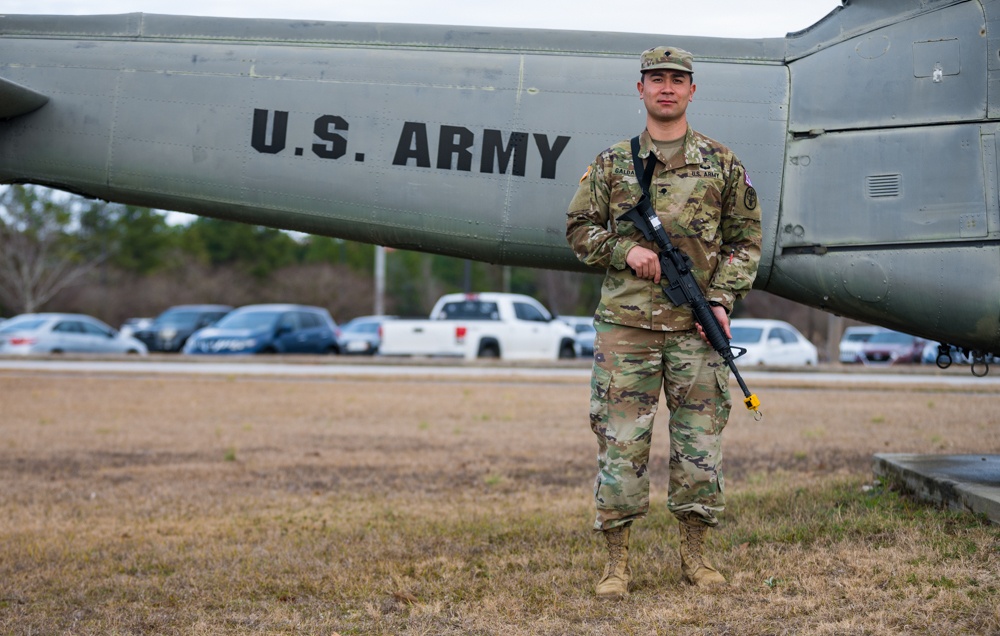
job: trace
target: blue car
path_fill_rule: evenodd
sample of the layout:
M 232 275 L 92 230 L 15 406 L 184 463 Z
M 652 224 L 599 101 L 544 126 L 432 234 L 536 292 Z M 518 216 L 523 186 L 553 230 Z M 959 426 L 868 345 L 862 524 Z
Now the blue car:
M 184 353 L 195 354 L 315 353 L 322 354 L 340 354 L 339 332 L 338 327 L 326 309 L 310 306 L 287 304 L 262 304 L 244 306 L 231 312 L 214 325 L 195 332 L 185 344 Z
M 381 343 L 381 326 L 384 321 L 394 319 L 395 316 L 365 316 L 354 318 L 341 326 L 341 335 L 340 340 L 343 354 L 353 354 L 372 355 L 377 354 Z

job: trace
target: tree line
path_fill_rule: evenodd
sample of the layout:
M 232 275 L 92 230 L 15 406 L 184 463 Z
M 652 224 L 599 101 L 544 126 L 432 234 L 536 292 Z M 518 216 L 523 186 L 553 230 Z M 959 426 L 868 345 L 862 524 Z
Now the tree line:
M 326 307 L 338 323 L 373 312 L 375 246 L 321 236 L 297 235 L 276 229 L 204 217 L 182 224 L 170 224 L 164 211 L 86 199 L 43 187 L 14 185 L 0 191 L 0 317 L 40 311 L 87 313 L 115 326 L 132 317 L 151 317 L 176 304 L 215 303 L 237 306 L 256 303 L 287 302 Z M 395 249 L 386 255 L 385 313 L 406 316 L 425 316 L 440 295 L 459 291 L 509 291 L 531 295 L 560 315 L 592 315 L 600 296 L 602 275 L 492 265 L 463 259 Z M 822 349 L 827 339 L 827 314 L 756 290 L 737 307 L 737 315 L 749 317 L 779 317 L 792 323 Z
M 42 187 L 13 185 L 0 192 L 0 316 L 41 311 L 85 312 L 116 326 L 129 317 L 154 316 L 171 305 L 190 303 L 217 303 L 235 305 L 269 302 L 292 302 L 327 307 L 338 322 L 373 312 L 375 246 L 321 236 L 296 235 L 276 229 L 204 217 L 185 224 L 170 224 L 163 211 L 84 199 Z M 559 314 L 590 313 L 595 305 L 601 279 L 595 275 L 497 266 L 462 259 L 394 249 L 386 256 L 386 313 L 402 315 L 424 315 L 441 294 L 456 291 L 506 290 L 536 296 Z

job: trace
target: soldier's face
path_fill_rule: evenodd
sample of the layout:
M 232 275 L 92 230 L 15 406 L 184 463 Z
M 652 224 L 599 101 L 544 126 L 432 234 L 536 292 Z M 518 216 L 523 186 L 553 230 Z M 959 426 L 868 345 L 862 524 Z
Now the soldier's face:
M 637 85 L 640 97 L 643 101 L 648 114 L 655 120 L 667 123 L 676 121 L 682 118 L 695 93 L 696 87 L 689 73 L 671 70 L 654 70 L 645 73 L 641 81 Z

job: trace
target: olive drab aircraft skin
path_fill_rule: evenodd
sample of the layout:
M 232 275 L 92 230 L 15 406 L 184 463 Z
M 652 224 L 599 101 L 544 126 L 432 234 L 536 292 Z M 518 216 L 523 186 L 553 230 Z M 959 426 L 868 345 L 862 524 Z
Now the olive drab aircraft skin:
M 749 171 L 763 211 L 764 247 L 755 287 L 830 312 L 982 352 L 1000 350 L 1000 0 L 852 0 L 806 30 L 780 38 L 748 40 L 642 34 L 214 18 L 137 14 L 102 16 L 0 16 L 0 182 L 44 184 L 96 198 L 504 264 L 583 270 L 565 241 L 565 210 L 585 169 L 600 151 L 641 131 L 645 118 L 635 87 L 641 50 L 666 43 L 694 52 L 698 94 L 688 113 L 692 127 L 732 147 Z

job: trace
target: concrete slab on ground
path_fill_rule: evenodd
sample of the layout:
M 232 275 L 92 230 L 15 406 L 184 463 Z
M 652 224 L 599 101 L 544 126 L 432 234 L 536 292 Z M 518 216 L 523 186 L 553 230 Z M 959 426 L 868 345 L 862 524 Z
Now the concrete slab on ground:
M 876 475 L 896 479 L 919 497 L 951 508 L 986 515 L 993 523 L 1000 524 L 1000 455 L 932 455 L 910 454 L 875 454 L 874 459 L 874 471 Z

